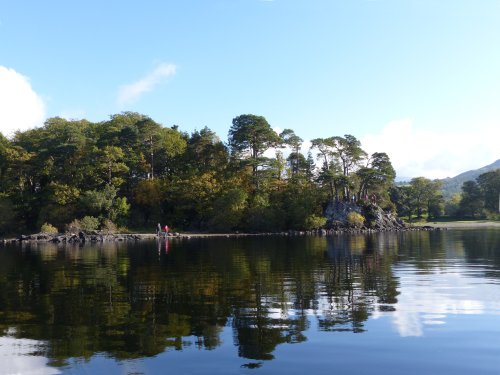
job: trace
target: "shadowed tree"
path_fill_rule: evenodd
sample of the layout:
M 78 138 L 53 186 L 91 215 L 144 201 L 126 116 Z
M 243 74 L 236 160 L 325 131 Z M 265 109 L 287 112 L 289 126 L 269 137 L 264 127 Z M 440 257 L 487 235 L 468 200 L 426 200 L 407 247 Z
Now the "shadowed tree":
M 388 156 L 386 153 L 374 153 L 369 160 L 367 166 L 359 169 L 356 173 L 359 178 L 358 199 L 365 197 L 371 192 L 386 192 L 393 182 L 396 174 Z
M 488 210 L 494 212 L 498 212 L 499 208 L 500 181 L 500 169 L 495 170 L 481 174 L 476 180 L 482 192 L 484 199 L 484 207 Z
M 479 217 L 481 214 L 484 206 L 483 195 L 479 186 L 475 181 L 466 181 L 462 186 L 462 198 L 460 202 L 459 209 L 460 215 L 475 218 Z

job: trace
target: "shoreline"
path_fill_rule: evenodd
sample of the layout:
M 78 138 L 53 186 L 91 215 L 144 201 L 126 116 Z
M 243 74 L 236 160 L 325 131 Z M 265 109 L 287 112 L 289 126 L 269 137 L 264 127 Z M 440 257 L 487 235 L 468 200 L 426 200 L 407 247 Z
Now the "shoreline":
M 230 238 L 275 236 L 286 237 L 311 236 L 322 236 L 348 234 L 364 234 L 388 232 L 425 231 L 443 230 L 445 228 L 426 226 L 405 226 L 407 227 L 377 229 L 345 228 L 339 229 L 300 231 L 294 231 L 247 233 L 243 232 L 221 233 L 189 232 L 177 233 L 179 232 L 170 233 L 166 237 L 162 235 L 159 236 L 155 233 L 128 233 L 128 234 L 92 232 L 87 233 L 83 232 L 76 233 L 59 233 L 55 234 L 39 233 L 28 235 L 21 235 L 16 238 L 0 239 L 0 244 L 31 243 L 53 243 L 57 244 L 64 243 L 74 244 L 112 242 L 121 242 L 151 240 L 179 239 L 202 238 Z
M 441 222 L 437 221 L 433 222 L 419 223 L 411 224 L 412 226 L 419 227 L 423 227 L 428 226 L 426 227 L 453 229 L 462 229 L 495 228 L 500 228 L 500 222 L 483 220 L 476 221 L 459 221 Z
M 119 242 L 150 240 L 176 239 L 203 238 L 232 238 L 273 236 L 289 237 L 302 236 L 322 236 L 348 234 L 365 234 L 389 232 L 426 231 L 433 231 L 461 229 L 500 228 L 500 222 L 490 221 L 453 221 L 451 222 L 435 222 L 408 224 L 402 228 L 372 229 L 367 229 L 345 228 L 339 229 L 303 231 L 264 232 L 258 233 L 239 233 L 241 232 L 223 233 L 188 232 L 178 233 L 179 232 L 169 233 L 168 237 L 163 236 L 159 236 L 155 233 L 145 233 L 109 234 L 97 232 L 70 234 L 64 233 L 52 234 L 42 233 L 27 235 L 22 235 L 16 238 L 12 238 L 0 239 L 0 244 L 52 242 L 50 243 L 86 243 Z

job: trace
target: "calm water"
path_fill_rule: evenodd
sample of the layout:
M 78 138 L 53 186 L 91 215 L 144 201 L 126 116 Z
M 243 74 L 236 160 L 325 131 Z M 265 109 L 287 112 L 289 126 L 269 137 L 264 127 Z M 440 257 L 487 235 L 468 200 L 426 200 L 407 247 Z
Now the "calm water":
M 197 239 L 98 246 L 52 246 L 0 247 L 0 374 L 11 374 L 385 374 L 500 374 L 500 229 L 437 232 L 298 238 Z

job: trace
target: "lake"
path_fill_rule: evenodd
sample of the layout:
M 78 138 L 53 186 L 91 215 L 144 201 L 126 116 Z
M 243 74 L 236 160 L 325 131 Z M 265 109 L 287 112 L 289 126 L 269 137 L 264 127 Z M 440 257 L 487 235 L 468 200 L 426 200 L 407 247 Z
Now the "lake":
M 266 237 L 191 239 L 77 246 L 39 244 L 0 247 L 0 374 L 9 374 L 330 374 L 500 374 L 500 229 L 476 229 L 316 237 Z

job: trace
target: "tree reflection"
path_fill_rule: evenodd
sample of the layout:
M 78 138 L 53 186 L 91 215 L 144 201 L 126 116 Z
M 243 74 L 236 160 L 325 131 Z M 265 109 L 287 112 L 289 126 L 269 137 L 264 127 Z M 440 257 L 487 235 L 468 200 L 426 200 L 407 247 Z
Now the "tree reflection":
M 172 241 L 167 248 L 164 242 L 131 244 L 116 243 L 99 246 L 36 246 L 4 249 L 0 254 L 0 328 L 5 333 L 10 326 L 15 328 L 16 336 L 47 341 L 46 356 L 57 366 L 64 366 L 69 358 L 88 359 L 100 351 L 119 360 L 151 356 L 170 350 L 181 350 L 189 346 L 212 350 L 221 345 L 220 334 L 225 327 L 232 327 L 234 341 L 241 357 L 259 361 L 274 359 L 273 354 L 278 344 L 294 344 L 306 341 L 306 332 L 311 326 L 310 316 L 316 316 L 319 329 L 327 331 L 341 331 L 364 332 L 364 323 L 376 309 L 391 311 L 391 305 L 397 302 L 397 281 L 390 270 L 398 253 L 397 241 L 387 236 L 365 236 L 312 237 L 302 238 L 261 238 Z

